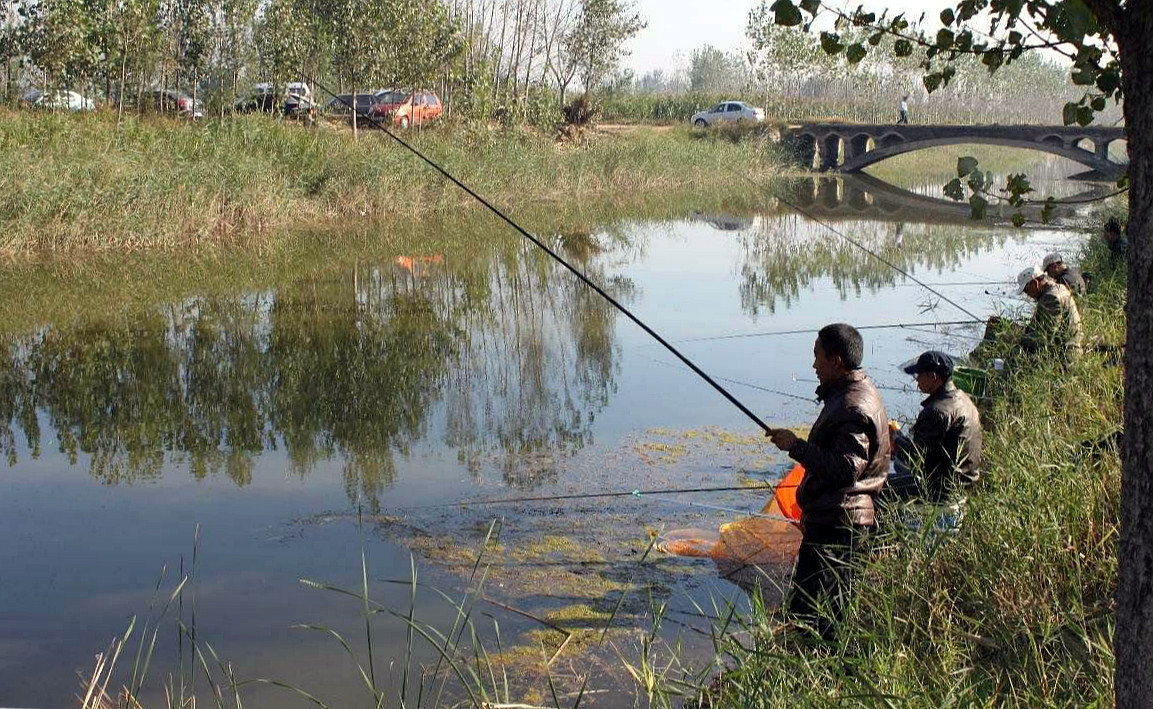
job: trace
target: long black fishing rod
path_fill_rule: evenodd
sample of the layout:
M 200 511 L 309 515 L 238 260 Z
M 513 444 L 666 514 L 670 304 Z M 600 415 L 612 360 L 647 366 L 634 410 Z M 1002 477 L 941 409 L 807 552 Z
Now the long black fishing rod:
M 363 117 L 372 125 L 380 130 L 478 202 L 547 254 L 607 301 L 663 346 L 766 432 L 771 434 L 776 430 L 763 421 L 733 395 L 654 330 L 643 322 L 627 308 L 532 234 L 434 161 L 390 130 L 380 121 L 354 106 L 355 97 L 350 101 L 334 93 L 312 77 L 302 74 L 301 79 L 310 82 L 346 106 L 357 116 Z

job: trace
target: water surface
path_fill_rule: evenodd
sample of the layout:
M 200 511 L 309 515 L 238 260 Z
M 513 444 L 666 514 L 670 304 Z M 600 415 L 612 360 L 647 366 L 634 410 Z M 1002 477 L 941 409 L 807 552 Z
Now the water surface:
M 542 698 L 541 642 L 551 652 L 560 641 L 530 615 L 584 634 L 550 668 L 565 693 L 591 673 L 594 701 L 607 706 L 632 702 L 615 651 L 627 655 L 651 625 L 653 603 L 665 604 L 664 641 L 683 640 L 687 665 L 708 658 L 695 608 L 744 603 L 743 591 L 718 577 L 710 562 L 645 556 L 652 534 L 679 527 L 714 527 L 738 515 L 660 499 L 625 497 L 453 507 L 447 503 L 638 489 L 729 486 L 778 477 L 788 465 L 748 419 L 619 313 L 532 247 L 508 239 L 486 218 L 458 227 L 471 236 L 455 249 L 397 254 L 366 250 L 349 261 L 316 264 L 258 289 L 203 293 L 80 314 L 13 333 L 0 346 L 0 516 L 5 522 L 0 551 L 0 706 L 70 706 L 77 677 L 135 614 L 142 622 L 163 569 L 163 590 L 196 568 L 180 607 L 164 621 L 145 701 L 160 705 L 163 678 L 177 668 L 176 614 L 241 675 L 288 681 L 334 705 L 363 704 L 366 694 L 355 664 L 330 635 L 292 627 L 304 623 L 333 627 L 366 652 L 357 601 L 299 583 L 301 577 L 358 589 L 364 550 L 372 597 L 384 607 L 409 613 L 412 568 L 420 581 L 461 598 L 486 535 L 496 521 L 501 545 L 483 558 L 489 572 L 475 619 L 485 645 L 497 654 L 495 623 L 514 687 L 512 699 Z M 543 235 L 563 254 L 773 425 L 804 425 L 816 415 L 811 350 L 815 329 L 838 320 L 864 327 L 905 323 L 909 328 L 866 329 L 866 366 L 882 386 L 891 418 L 913 418 L 920 398 L 896 365 L 931 347 L 964 354 L 980 335 L 980 326 L 934 325 L 1023 309 L 1011 293 L 1016 273 L 1055 247 L 1070 247 L 1076 234 L 1068 228 L 1015 229 L 906 205 L 899 208 L 842 184 L 806 183 L 766 196 L 761 211 L 691 214 L 665 222 L 622 218 Z M 399 692 L 408 642 L 404 622 L 384 613 L 375 619 L 374 650 L 379 682 Z M 447 633 L 455 611 L 434 592 L 417 593 L 415 617 Z M 734 492 L 672 498 L 752 511 L 765 495 Z M 307 705 L 281 690 L 250 686 L 243 695 L 252 708 Z M 618 606 L 610 647 L 590 640 Z M 418 638 L 412 656 L 430 668 L 436 656 Z M 807 193 L 805 215 L 788 208 Z

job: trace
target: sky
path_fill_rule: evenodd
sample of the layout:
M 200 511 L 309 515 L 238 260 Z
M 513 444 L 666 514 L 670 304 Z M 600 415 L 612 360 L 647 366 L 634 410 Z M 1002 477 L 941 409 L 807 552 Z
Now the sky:
M 654 69 L 673 70 L 682 64 L 686 66 L 692 50 L 708 43 L 726 52 L 746 48 L 745 31 L 749 11 L 759 4 L 759 0 L 634 0 L 637 10 L 649 25 L 628 44 L 631 54 L 623 63 L 639 75 Z M 894 14 L 900 10 L 912 17 L 919 17 L 923 11 L 933 18 L 942 8 L 954 6 L 955 0 L 855 0 L 845 5 L 854 8 L 861 3 L 869 10 L 879 12 L 888 6 Z

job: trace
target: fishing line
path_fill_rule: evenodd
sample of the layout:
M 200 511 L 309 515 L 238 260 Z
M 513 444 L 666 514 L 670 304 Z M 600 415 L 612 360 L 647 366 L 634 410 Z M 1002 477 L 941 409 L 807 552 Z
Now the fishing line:
M 816 406 L 816 400 L 813 398 L 773 389 L 755 384 L 721 376 L 717 376 L 716 379 L 738 385 L 757 390 L 807 402 Z M 665 361 L 651 357 L 641 355 L 637 355 L 642 358 L 658 364 L 670 367 L 678 367 L 675 363 Z
M 796 329 L 749 333 L 740 333 L 685 339 L 678 342 L 690 343 L 734 339 L 753 338 L 805 334 L 817 334 L 820 329 Z M 915 328 L 968 325 L 983 324 L 984 320 L 973 319 L 969 320 L 933 322 L 901 323 L 855 326 L 855 330 L 910 329 Z
M 358 109 L 353 103 L 334 93 L 313 78 L 302 74 L 301 79 L 311 82 L 321 90 L 346 106 L 357 116 L 361 116 L 433 169 L 477 201 L 527 239 L 537 246 L 621 312 L 662 345 L 767 433 L 771 433 L 775 430 L 763 421 L 733 395 L 655 331 L 644 323 L 628 309 L 590 279 L 504 213 L 451 174 L 437 163 L 390 130 L 380 121 Z
M 750 177 L 731 169 L 731 173 L 745 180 L 758 189 L 764 189 L 779 201 L 813 222 L 825 228 L 889 267 L 956 308 L 975 320 L 981 320 L 978 316 L 969 310 L 874 251 L 837 229 L 829 223 L 814 216 L 793 202 L 781 196 L 770 187 L 764 186 L 757 183 Z
M 649 496 L 657 494 L 663 495 L 714 492 L 753 491 L 774 491 L 777 486 L 766 485 L 762 486 L 736 486 L 693 488 L 683 488 L 648 490 L 639 490 L 572 494 L 491 499 L 415 506 L 404 508 L 410 510 L 497 505 L 498 504 L 512 504 L 532 502 L 568 501 L 577 500 Z

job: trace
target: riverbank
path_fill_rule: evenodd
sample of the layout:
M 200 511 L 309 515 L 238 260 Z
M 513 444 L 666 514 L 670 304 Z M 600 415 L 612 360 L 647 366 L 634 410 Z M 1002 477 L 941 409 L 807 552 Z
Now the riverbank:
M 1088 354 L 1068 370 L 1046 360 L 1013 376 L 992 379 L 984 421 L 986 462 L 982 482 L 971 497 L 963 529 L 942 544 L 909 532 L 885 534 L 861 572 L 853 608 L 836 646 L 817 648 L 770 613 L 755 610 L 742 632 L 725 640 L 721 655 L 728 670 L 706 695 L 708 705 L 744 707 L 822 707 L 843 702 L 861 706 L 925 706 L 1080 707 L 1113 705 L 1113 593 L 1116 576 L 1120 489 L 1120 462 L 1114 437 L 1122 425 L 1123 372 L 1114 350 Z M 1095 290 L 1080 301 L 1088 341 L 1114 346 L 1124 341 L 1125 274 L 1099 242 L 1086 245 L 1082 266 L 1094 275 Z
M 312 229 L 347 230 L 355 226 L 477 207 L 470 198 L 378 131 L 365 130 L 356 140 L 346 128 L 324 124 L 315 130 L 257 115 L 191 123 L 152 118 L 127 117 L 119 127 L 112 114 L 73 115 L 0 111 L 0 217 L 7 225 L 0 239 L 0 254 L 15 255 L 40 252 L 270 246 L 290 232 Z M 642 203 L 661 193 L 715 189 L 720 174 L 759 178 L 779 171 L 763 141 L 731 141 L 682 129 L 670 131 L 641 130 L 622 135 L 590 133 L 578 145 L 530 130 L 446 127 L 404 133 L 404 138 L 496 205 L 508 209 L 604 200 L 623 206 Z

